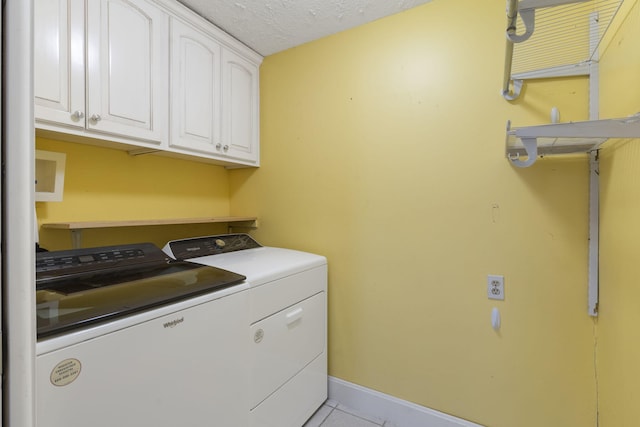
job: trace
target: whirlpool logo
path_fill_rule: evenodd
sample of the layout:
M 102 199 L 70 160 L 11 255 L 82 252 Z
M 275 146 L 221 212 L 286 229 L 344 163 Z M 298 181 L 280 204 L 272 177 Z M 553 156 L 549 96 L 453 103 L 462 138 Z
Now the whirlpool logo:
M 164 328 L 172 328 L 180 324 L 180 323 L 184 322 L 184 317 L 180 317 L 182 318 L 175 319 L 171 321 L 167 322 L 163 324 Z

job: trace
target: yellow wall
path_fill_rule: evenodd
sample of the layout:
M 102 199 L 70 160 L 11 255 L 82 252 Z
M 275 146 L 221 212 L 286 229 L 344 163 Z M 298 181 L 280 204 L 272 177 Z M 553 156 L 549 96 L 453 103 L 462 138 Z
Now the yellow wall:
M 600 315 L 598 325 L 598 362 L 600 393 L 600 427 L 630 427 L 638 425 L 640 418 L 638 399 L 640 388 L 640 290 L 638 284 L 638 256 L 640 250 L 640 145 L 637 140 L 626 140 L 609 142 L 601 152 L 600 172 L 601 180 L 601 232 Z M 602 58 L 601 75 L 601 105 L 602 117 L 624 117 L 640 111 L 640 51 L 638 41 L 640 37 L 640 2 L 627 0 L 628 6 L 633 6 L 622 27 L 616 34 Z
M 36 147 L 42 150 L 66 153 L 66 169 L 63 202 L 36 202 L 37 216 L 40 224 L 51 222 L 156 219 L 227 216 L 229 212 L 228 173 L 223 167 L 153 155 L 131 156 L 122 151 L 54 140 L 37 138 Z M 224 225 L 195 225 L 191 226 L 162 226 L 115 228 L 83 231 L 82 247 L 149 241 L 161 246 L 171 239 L 224 232 Z M 48 249 L 69 249 L 71 245 L 70 231 L 40 228 L 40 245 Z
M 504 157 L 504 129 L 507 118 L 517 125 L 548 123 L 551 106 L 558 106 L 563 120 L 587 119 L 587 81 L 579 78 L 529 84 L 522 100 L 509 104 L 500 95 L 504 58 L 504 1 L 438 0 L 401 14 L 268 57 L 261 67 L 261 169 L 230 171 L 232 215 L 257 214 L 262 224 L 254 235 L 265 244 L 297 248 L 327 255 L 329 262 L 329 365 L 331 375 L 492 427 L 595 426 L 596 377 L 594 367 L 595 322 L 587 315 L 587 247 L 588 165 L 585 157 L 545 159 L 528 169 L 514 169 Z M 486 298 L 486 275 L 503 273 L 506 283 L 506 301 L 493 303 Z M 503 325 L 499 333 L 492 331 L 490 320 L 492 306 L 501 309 Z
M 640 413 L 634 398 L 640 390 L 639 300 L 634 268 L 640 237 L 637 168 L 640 147 L 623 140 L 602 151 L 601 314 L 596 322 L 586 314 L 588 167 L 585 156 L 539 160 L 531 169 L 514 169 L 504 158 L 504 129 L 507 118 L 517 125 L 547 123 L 551 106 L 558 106 L 563 122 L 587 118 L 587 80 L 580 78 L 528 83 L 521 99 L 510 104 L 500 97 L 504 48 L 504 0 L 435 0 L 425 6 L 266 58 L 261 70 L 262 168 L 229 171 L 217 166 L 157 156 L 129 157 L 125 152 L 38 138 L 37 148 L 67 153 L 67 170 L 63 203 L 36 203 L 39 222 L 49 222 L 246 215 L 258 215 L 261 223 L 254 235 L 263 243 L 326 254 L 330 267 L 329 345 L 330 375 L 492 427 L 593 426 L 600 411 L 600 427 L 636 426 Z M 637 2 L 623 26 L 609 44 L 602 63 L 602 117 L 624 116 L 640 110 L 639 53 L 640 12 Z M 174 238 L 225 232 L 224 226 L 143 227 L 85 231 L 83 246 L 149 241 L 161 245 Z M 486 275 L 504 274 L 507 300 L 495 303 L 486 299 Z M 41 244 L 53 250 L 70 248 L 69 232 L 41 229 Z M 497 334 L 490 327 L 491 308 L 499 307 L 504 325 Z

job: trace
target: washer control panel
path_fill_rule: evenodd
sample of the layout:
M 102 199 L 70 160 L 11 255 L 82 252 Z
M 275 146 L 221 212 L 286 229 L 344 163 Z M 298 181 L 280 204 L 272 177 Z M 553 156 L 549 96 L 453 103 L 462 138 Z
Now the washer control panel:
M 48 252 L 40 252 L 36 254 L 36 282 L 38 289 L 45 281 L 89 273 L 94 274 L 99 271 L 134 268 L 140 268 L 145 265 L 165 264 L 171 260 L 156 246 L 151 243 L 133 244 L 68 250 Z

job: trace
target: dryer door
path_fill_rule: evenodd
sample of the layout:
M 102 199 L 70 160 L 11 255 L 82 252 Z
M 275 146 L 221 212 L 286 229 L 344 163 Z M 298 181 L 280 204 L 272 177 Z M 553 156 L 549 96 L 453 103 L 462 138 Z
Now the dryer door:
M 251 326 L 251 336 L 252 342 L 250 379 L 251 389 L 251 405 L 252 409 L 299 372 L 325 350 L 325 293 L 321 292 L 315 295 L 289 307 Z

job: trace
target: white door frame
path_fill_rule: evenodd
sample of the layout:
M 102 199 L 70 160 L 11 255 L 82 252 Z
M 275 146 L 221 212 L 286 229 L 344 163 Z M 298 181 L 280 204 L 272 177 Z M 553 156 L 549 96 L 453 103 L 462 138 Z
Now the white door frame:
M 4 340 L 3 427 L 35 427 L 35 343 L 36 339 L 35 314 L 35 285 L 34 186 L 34 145 L 33 86 L 33 0 L 5 0 L 3 10 L 3 60 L 4 64 L 2 110 L 2 139 L 5 168 L 2 197 L 3 214 L 2 223 L 2 273 L 4 326 Z

